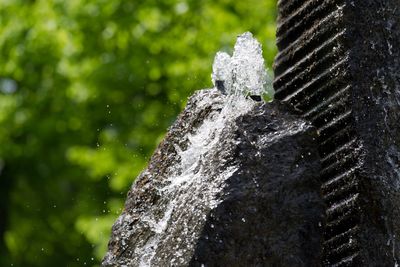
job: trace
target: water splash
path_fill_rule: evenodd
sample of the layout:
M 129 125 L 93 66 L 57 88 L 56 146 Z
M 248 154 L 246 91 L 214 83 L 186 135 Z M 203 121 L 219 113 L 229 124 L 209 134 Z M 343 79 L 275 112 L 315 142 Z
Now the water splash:
M 142 216 L 142 224 L 153 233 L 144 246 L 137 249 L 136 254 L 141 256 L 139 266 L 144 267 L 150 266 L 158 259 L 154 258 L 161 243 L 173 235 L 169 226 L 174 224 L 176 212 L 185 209 L 185 205 L 190 201 L 198 202 L 197 207 L 192 213 L 213 209 L 219 204 L 213 191 L 220 187 L 224 184 L 224 180 L 237 170 L 237 166 L 231 166 L 209 181 L 209 174 L 205 173 L 207 169 L 206 165 L 214 159 L 217 148 L 223 139 L 222 134 L 226 127 L 234 122 L 238 117 L 252 109 L 256 103 L 243 96 L 261 96 L 266 92 L 266 88 L 272 88 L 264 64 L 261 45 L 250 33 L 246 32 L 238 37 L 232 56 L 223 52 L 217 52 L 213 66 L 212 80 L 216 88 L 223 92 L 225 96 L 220 96 L 221 100 L 214 104 L 214 109 L 207 117 L 188 137 L 187 147 L 182 148 L 175 144 L 175 149 L 180 159 L 180 163 L 168 179 L 168 183 L 158 189 L 162 200 L 157 206 L 162 207 L 163 212 L 155 217 L 152 210 Z M 188 250 L 193 249 L 193 240 L 196 240 L 193 229 L 185 229 L 185 248 L 175 248 L 176 255 L 183 255 Z M 210 104 L 210 99 L 205 98 L 197 102 L 195 113 L 199 113 Z M 183 218 L 179 222 L 185 227 L 190 224 Z M 206 218 L 202 218 L 197 223 L 201 224 Z
M 217 109 L 213 110 L 209 115 L 198 127 L 194 132 L 188 135 L 188 146 L 183 149 L 176 144 L 175 148 L 180 159 L 180 163 L 171 176 L 167 179 L 168 184 L 159 189 L 163 201 L 157 205 L 160 207 L 163 206 L 163 213 L 159 214 L 160 218 L 155 218 L 151 211 L 143 216 L 142 223 L 152 231 L 152 236 L 148 240 L 144 246 L 137 249 L 136 254 L 140 256 L 140 267 L 147 267 L 153 265 L 153 260 L 161 243 L 173 234 L 169 232 L 171 227 L 174 223 L 174 213 L 180 210 L 184 210 L 188 202 L 197 202 L 196 210 L 192 210 L 193 214 L 199 213 L 205 213 L 204 210 L 211 210 L 218 206 L 219 201 L 216 197 L 217 188 L 221 188 L 225 180 L 233 174 L 237 170 L 237 166 L 233 166 L 229 167 L 211 179 L 209 174 L 205 172 L 210 168 L 206 167 L 211 162 L 218 150 L 218 146 L 223 142 L 223 132 L 226 127 L 234 122 L 238 117 L 252 109 L 257 103 L 240 95 L 228 95 L 222 97 Z M 193 235 L 197 233 L 192 229 L 185 229 L 185 247 L 181 248 L 175 248 L 176 260 L 185 258 L 178 255 L 183 255 L 189 250 L 193 249 L 194 245 L 193 241 L 198 239 Z M 196 109 L 201 110 L 206 109 L 209 104 L 209 98 L 208 101 L 198 101 Z M 183 219 L 179 222 L 186 227 L 191 224 Z M 200 225 L 207 219 L 205 217 L 196 222 Z
M 180 266 L 185 265 L 186 256 L 194 249 L 199 232 L 195 230 L 207 221 L 206 214 L 217 207 L 220 200 L 217 195 L 225 185 L 227 180 L 238 170 L 239 166 L 234 165 L 228 165 L 212 176 L 208 171 L 213 161 L 218 158 L 227 128 L 234 127 L 236 119 L 254 108 L 258 103 L 244 96 L 261 96 L 270 85 L 264 65 L 261 46 L 252 36 L 250 32 L 239 36 L 232 57 L 225 52 L 218 52 L 214 61 L 212 78 L 215 86 L 225 94 L 219 94 L 215 88 L 213 93 L 203 94 L 199 92 L 194 105 L 191 106 L 193 114 L 200 114 L 205 110 L 210 110 L 206 117 L 187 134 L 187 142 L 183 145 L 175 142 L 174 147 L 179 161 L 168 173 L 168 177 L 162 177 L 162 181 L 157 185 L 156 189 L 159 200 L 155 206 L 140 212 L 140 221 L 136 223 L 134 217 L 125 212 L 120 217 L 115 224 L 114 228 L 123 228 L 122 223 L 130 225 L 130 230 L 121 235 L 121 244 L 125 248 L 136 233 L 146 233 L 147 236 L 139 241 L 131 258 L 127 260 L 126 265 L 132 265 L 137 264 L 141 267 L 157 266 L 159 259 L 163 257 L 161 248 L 176 237 L 176 228 L 181 231 L 179 243 L 173 248 L 176 262 L 170 264 Z M 181 211 L 185 211 L 190 206 L 192 217 L 182 216 Z M 107 254 L 106 263 L 114 260 L 112 254 Z M 197 218 L 196 223 L 191 222 L 192 218 Z M 150 178 L 151 174 L 145 174 L 146 170 L 143 175 Z M 173 226 L 179 223 L 179 228 Z M 243 224 L 247 220 L 243 218 Z
M 218 52 L 215 57 L 213 67 L 212 79 L 214 86 L 224 93 L 236 95 L 255 96 L 259 96 L 268 95 L 271 99 L 274 92 L 272 86 L 272 81 L 268 75 L 265 66 L 265 62 L 262 53 L 262 46 L 253 36 L 250 32 L 246 32 L 238 36 L 232 57 L 224 52 Z
M 232 90 L 232 69 L 231 62 L 232 60 L 230 55 L 224 52 L 217 52 L 217 53 L 214 60 L 213 67 L 212 79 L 214 86 L 224 93 L 227 93 L 226 89 L 230 94 Z

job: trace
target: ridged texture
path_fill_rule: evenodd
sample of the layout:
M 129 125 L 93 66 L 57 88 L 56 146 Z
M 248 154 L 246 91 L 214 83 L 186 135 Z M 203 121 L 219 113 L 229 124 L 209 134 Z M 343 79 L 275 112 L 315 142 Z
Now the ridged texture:
M 360 262 L 358 232 L 359 234 L 359 187 L 357 179 L 359 151 L 358 144 L 352 125 L 352 112 L 350 102 L 350 93 L 351 87 L 348 83 L 347 68 L 349 54 L 343 47 L 346 31 L 343 25 L 343 9 L 345 5 L 343 0 L 282 0 L 278 2 L 279 12 L 277 35 L 277 43 L 279 51 L 274 64 L 275 76 L 274 86 L 276 91 L 275 97 L 280 100 L 289 103 L 302 112 L 303 116 L 314 124 L 319 132 L 319 148 L 322 159 L 321 188 L 327 206 L 323 266 L 357 266 Z

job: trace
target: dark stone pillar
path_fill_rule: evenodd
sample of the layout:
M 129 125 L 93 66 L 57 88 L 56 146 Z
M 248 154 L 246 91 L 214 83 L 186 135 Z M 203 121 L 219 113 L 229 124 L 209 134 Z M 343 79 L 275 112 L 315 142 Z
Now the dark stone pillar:
M 400 0 L 310 0 L 306 1 L 282 0 L 278 3 L 279 9 L 277 40 L 279 50 L 274 67 L 276 77 L 274 83 L 276 98 L 291 104 L 318 128 L 319 136 L 319 149 L 322 159 L 321 187 L 327 206 L 327 224 L 325 229 L 324 256 L 324 264 L 328 266 L 397 266 L 400 262 Z

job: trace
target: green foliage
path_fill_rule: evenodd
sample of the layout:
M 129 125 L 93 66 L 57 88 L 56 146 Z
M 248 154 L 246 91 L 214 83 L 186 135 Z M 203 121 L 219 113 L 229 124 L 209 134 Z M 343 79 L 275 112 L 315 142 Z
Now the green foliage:
M 210 77 L 212 61 L 216 51 L 232 48 L 237 34 L 250 30 L 263 44 L 267 63 L 270 67 L 275 53 L 275 0 L 158 0 L 136 1 L 108 0 L 0 0 L 0 224 L 0 266 L 57 266 L 60 262 L 64 266 L 97 265 L 104 254 L 112 223 L 121 211 L 126 193 L 135 177 L 144 167 L 153 150 L 184 105 L 187 97 L 195 90 L 211 86 Z

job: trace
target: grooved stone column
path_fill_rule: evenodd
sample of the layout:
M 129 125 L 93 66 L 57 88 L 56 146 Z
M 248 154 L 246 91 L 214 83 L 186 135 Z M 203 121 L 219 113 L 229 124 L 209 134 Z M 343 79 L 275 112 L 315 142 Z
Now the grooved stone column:
M 282 0 L 278 2 L 279 12 L 277 35 L 277 42 L 279 50 L 274 67 L 276 77 L 274 83 L 277 98 L 292 105 L 317 127 L 319 134 L 319 151 L 322 157 L 321 188 L 327 205 L 323 265 L 328 266 L 398 266 L 400 262 L 400 0 Z

